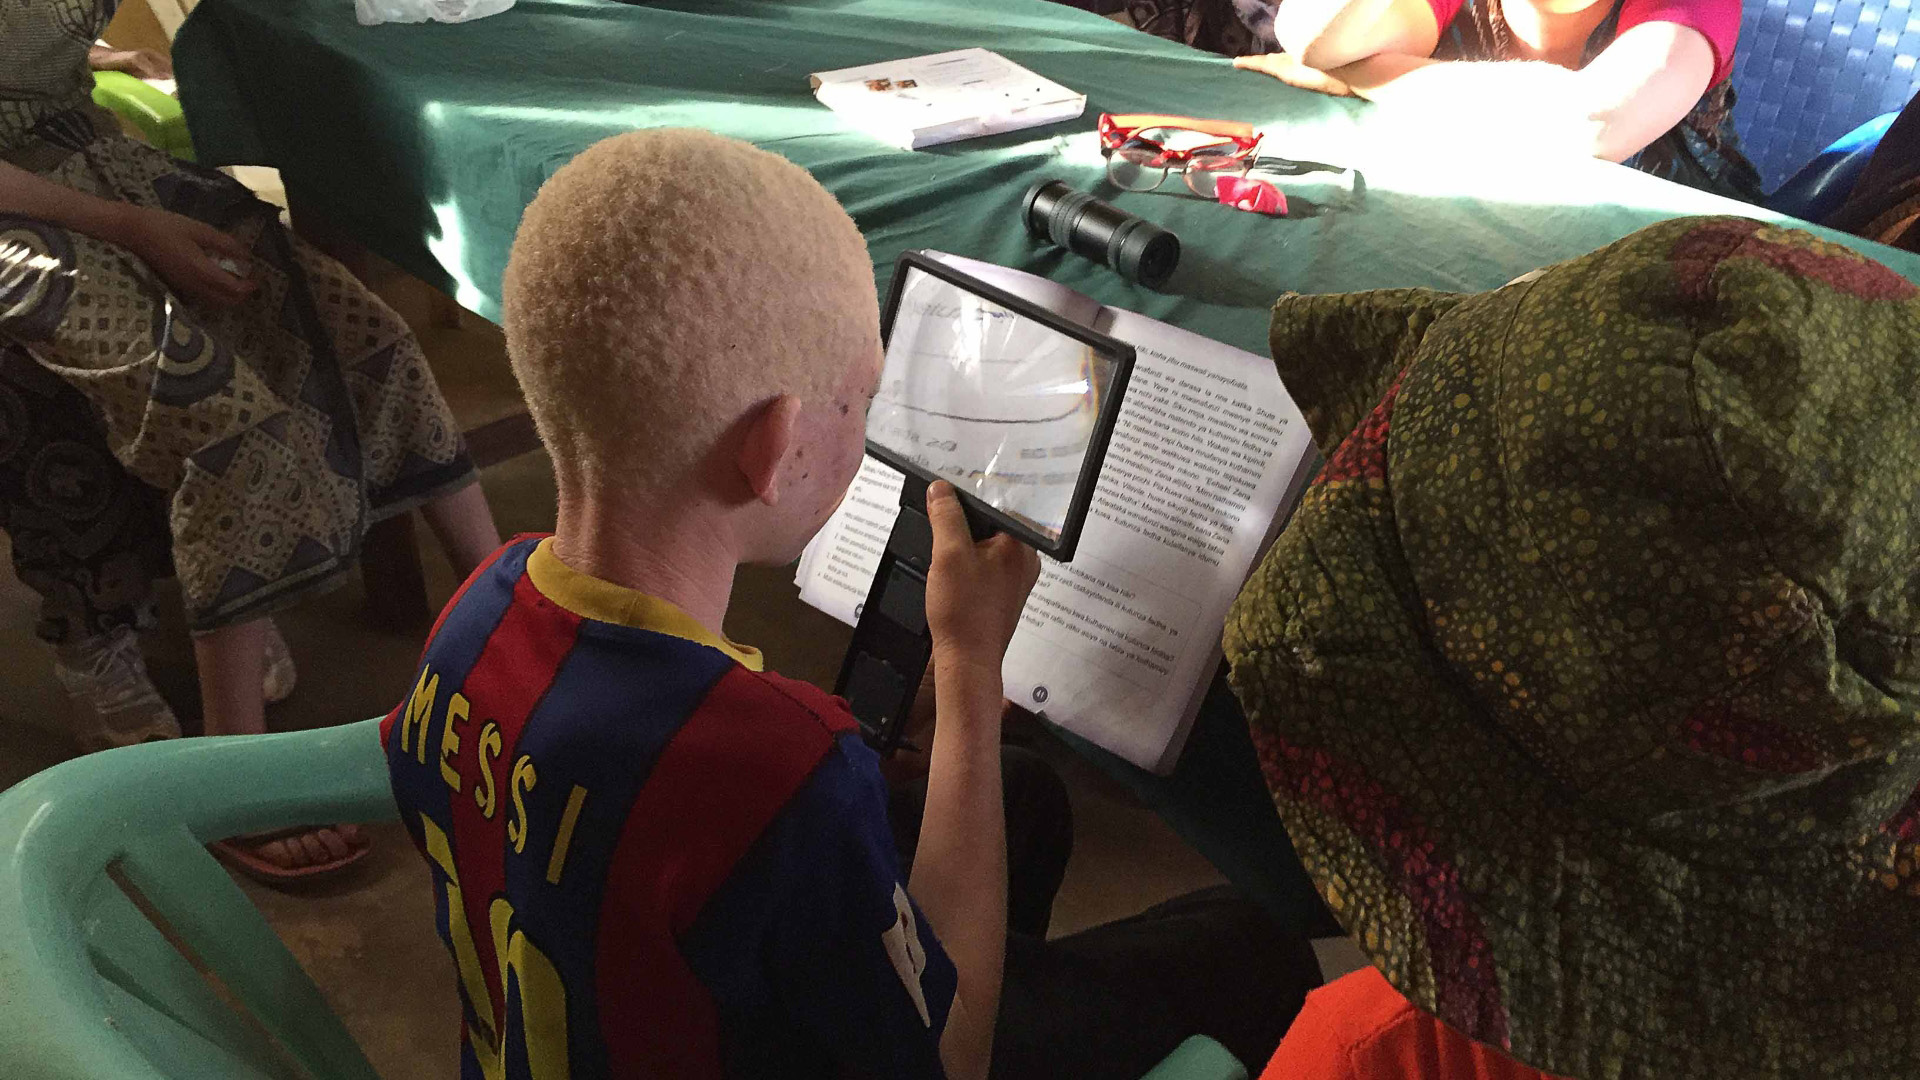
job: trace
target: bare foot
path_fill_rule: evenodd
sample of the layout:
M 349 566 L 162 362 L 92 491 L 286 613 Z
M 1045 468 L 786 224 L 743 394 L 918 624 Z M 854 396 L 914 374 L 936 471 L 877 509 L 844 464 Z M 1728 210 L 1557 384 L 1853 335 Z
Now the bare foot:
M 370 840 L 357 825 L 342 824 L 298 828 L 234 837 L 211 845 L 215 852 L 233 862 L 243 873 L 269 884 L 308 880 L 340 870 L 363 858 L 370 849 Z

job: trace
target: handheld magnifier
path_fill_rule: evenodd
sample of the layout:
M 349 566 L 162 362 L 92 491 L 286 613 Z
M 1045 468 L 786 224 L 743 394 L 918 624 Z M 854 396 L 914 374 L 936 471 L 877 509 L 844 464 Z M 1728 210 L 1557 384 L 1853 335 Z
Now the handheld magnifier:
M 1061 563 L 1072 561 L 1134 361 L 1134 348 L 1006 292 L 918 251 L 899 257 L 883 314 L 884 369 L 866 424 L 866 452 L 905 474 L 901 505 L 836 683 L 874 749 L 889 754 L 902 744 L 904 728 L 932 653 L 924 602 L 934 540 L 925 507 L 927 484 L 942 479 L 954 485 L 976 541 L 1002 531 Z

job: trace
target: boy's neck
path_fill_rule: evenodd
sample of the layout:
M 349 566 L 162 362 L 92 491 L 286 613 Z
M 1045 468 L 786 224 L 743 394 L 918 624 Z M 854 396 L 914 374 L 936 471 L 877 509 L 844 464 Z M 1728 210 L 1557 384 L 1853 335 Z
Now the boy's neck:
M 571 569 L 674 604 L 716 635 L 721 635 L 739 558 L 731 537 L 700 513 L 674 514 L 619 512 L 590 500 L 561 500 L 553 543 L 555 555 Z

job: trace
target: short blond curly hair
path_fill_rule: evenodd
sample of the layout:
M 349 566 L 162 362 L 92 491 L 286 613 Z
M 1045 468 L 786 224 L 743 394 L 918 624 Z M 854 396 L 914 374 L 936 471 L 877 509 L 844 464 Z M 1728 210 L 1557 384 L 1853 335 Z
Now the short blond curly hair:
M 680 481 L 731 425 L 753 407 L 783 393 L 816 403 L 831 399 L 855 359 L 877 357 L 880 345 L 873 267 L 860 232 L 838 202 L 800 166 L 740 141 L 693 129 L 645 129 L 608 138 L 583 151 L 544 183 L 522 218 L 504 276 L 504 322 L 510 362 L 562 485 L 656 493 Z

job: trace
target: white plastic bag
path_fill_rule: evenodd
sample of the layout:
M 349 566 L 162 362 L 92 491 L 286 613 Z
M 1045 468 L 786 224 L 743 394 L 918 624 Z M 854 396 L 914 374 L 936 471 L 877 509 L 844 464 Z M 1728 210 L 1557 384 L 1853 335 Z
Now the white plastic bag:
M 356 18 L 361 25 L 370 26 L 385 23 L 422 23 L 430 20 L 445 23 L 461 23 L 497 14 L 512 7 L 514 0 L 355 0 Z

